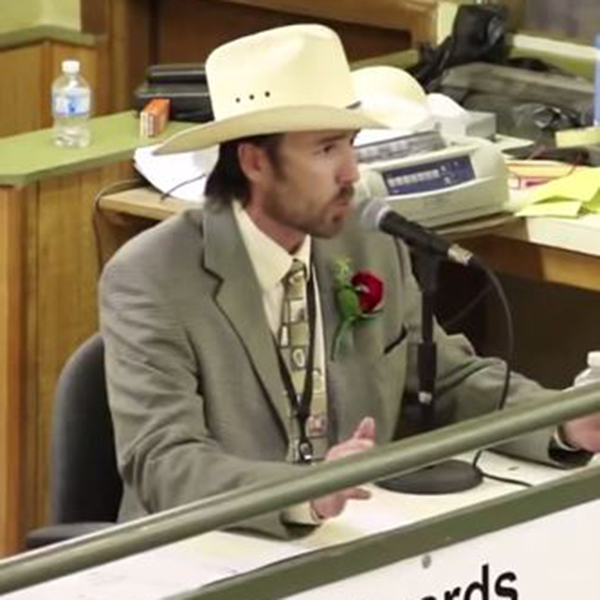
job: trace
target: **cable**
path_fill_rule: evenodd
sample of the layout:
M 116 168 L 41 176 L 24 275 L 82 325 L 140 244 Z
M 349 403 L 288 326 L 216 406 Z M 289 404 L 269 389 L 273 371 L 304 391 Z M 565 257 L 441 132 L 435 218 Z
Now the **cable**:
M 511 371 L 514 349 L 514 327 L 512 315 L 509 303 L 501 283 L 495 273 L 490 269 L 478 258 L 478 266 L 486 275 L 497 292 L 503 311 L 505 317 L 507 334 L 507 345 L 505 357 L 505 362 L 506 366 L 503 385 L 498 403 L 494 411 L 500 411 L 504 409 L 508 395 L 510 384 Z M 476 467 L 484 450 L 478 450 L 472 462 L 473 467 Z
M 492 288 L 492 286 L 489 281 L 476 295 L 472 300 L 468 302 L 466 306 L 461 309 L 454 315 L 442 323 L 443 330 L 448 330 L 458 323 L 470 312 L 474 309 L 477 305 L 487 294 Z
M 166 191 L 162 192 L 159 198 L 161 202 L 168 198 L 173 192 L 183 186 L 206 177 L 206 173 L 200 173 L 202 174 L 196 175 L 192 178 L 183 181 L 175 185 Z
M 105 186 L 98 191 L 94 198 L 92 212 L 92 225 L 96 242 L 96 257 L 99 271 L 101 271 L 103 266 L 103 258 L 102 241 L 97 218 L 101 212 L 99 206 L 100 201 L 102 197 L 109 193 L 124 191 L 140 184 L 141 180 L 138 178 L 133 178 L 114 182 Z

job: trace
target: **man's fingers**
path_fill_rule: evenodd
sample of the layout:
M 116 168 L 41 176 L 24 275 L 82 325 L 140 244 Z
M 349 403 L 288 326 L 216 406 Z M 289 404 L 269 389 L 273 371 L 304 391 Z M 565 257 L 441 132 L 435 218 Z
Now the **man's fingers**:
M 374 442 L 368 439 L 360 439 L 350 438 L 350 439 L 331 448 L 327 453 L 326 460 L 337 459 L 356 454 L 373 448 Z
M 351 439 L 368 439 L 374 441 L 375 437 L 375 420 L 371 417 L 364 417 L 361 421 L 352 435 Z
M 373 448 L 375 441 L 375 423 L 373 417 L 364 417 L 350 438 L 330 448 L 324 460 L 333 460 L 360 453 Z M 312 505 L 317 515 L 325 519 L 337 516 L 344 510 L 345 505 L 348 500 L 368 500 L 371 496 L 371 491 L 358 487 L 346 489 L 313 501 Z
M 357 488 L 350 488 L 337 492 L 325 497 L 312 501 L 312 505 L 313 509 L 320 518 L 326 519 L 335 517 L 342 513 L 348 500 L 368 500 L 371 496 L 371 492 L 363 488 L 355 487 Z
M 364 488 L 358 487 L 354 487 L 356 488 L 351 488 L 343 492 L 347 500 L 349 499 L 356 500 L 367 500 L 371 498 L 371 492 Z

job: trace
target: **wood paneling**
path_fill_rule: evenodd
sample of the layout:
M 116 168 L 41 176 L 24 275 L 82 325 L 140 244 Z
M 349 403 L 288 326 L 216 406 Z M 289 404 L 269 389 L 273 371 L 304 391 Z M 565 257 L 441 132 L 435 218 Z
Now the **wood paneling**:
M 50 112 L 49 101 L 49 89 L 44 89 L 43 68 L 43 47 L 39 44 L 32 46 L 13 49 L 0 50 L 0 72 L 2 76 L 2 84 L 0 88 L 0 136 L 11 135 L 40 128 L 48 124 Z
M 96 285 L 98 274 L 98 256 L 92 219 L 96 195 L 100 189 L 119 180 L 132 178 L 131 162 L 127 161 L 61 177 L 52 177 L 22 188 L 0 188 L 0 556 L 9 554 L 21 548 L 26 532 L 47 522 L 49 472 L 48 465 L 55 388 L 59 373 L 67 359 L 77 346 L 97 329 Z
M 105 35 L 109 30 L 111 6 L 112 3 L 108 0 L 80 0 L 80 14 L 81 28 L 83 32 L 99 35 Z
M 21 508 L 23 501 L 22 474 L 25 437 L 22 429 L 24 405 L 21 401 L 25 387 L 24 373 L 25 347 L 23 318 L 25 298 L 25 267 L 24 208 L 17 193 L 10 189 L 0 187 L 0 466 L 0 555 L 14 551 L 18 546 L 23 522 Z
M 352 23 L 379 28 L 408 31 L 413 39 L 420 41 L 432 39 L 434 17 L 437 6 L 439 0 L 371 0 L 368 4 L 363 0 L 337 0 L 333 2 L 324 2 L 320 0 L 225 0 L 224 4 L 236 4 L 302 16 L 305 22 L 308 18 L 315 17 L 331 21 Z
M 134 89 L 143 81 L 146 68 L 152 63 L 203 61 L 214 47 L 238 36 L 275 26 L 297 22 L 320 22 L 332 26 L 341 35 L 351 60 L 404 50 L 416 41 L 431 39 L 434 32 L 436 0 L 381 0 L 366 2 L 357 0 L 329 3 L 320 0 L 288 1 L 225 2 L 214 0 L 102 0 L 102 8 L 96 7 L 97 0 L 82 0 L 84 23 L 90 32 L 106 27 L 107 38 L 106 59 L 109 63 L 111 95 L 110 111 L 129 110 Z
M 155 50 L 157 24 L 153 23 L 153 0 L 110 0 L 111 4 L 109 44 L 109 55 L 111 78 L 113 83 L 112 98 L 113 102 L 112 111 L 130 110 L 132 103 L 132 95 L 136 87 L 143 81 L 146 67 L 150 64 L 158 60 Z
M 164 0 L 158 4 L 158 56 L 162 62 L 203 61 L 211 50 L 222 43 L 257 31 L 298 22 L 307 22 L 306 16 L 242 5 L 202 0 L 180 0 L 176 2 Z M 410 46 L 411 34 L 405 30 L 349 23 L 313 17 L 309 21 L 323 23 L 335 29 L 341 37 L 350 60 L 370 57 L 402 50 Z

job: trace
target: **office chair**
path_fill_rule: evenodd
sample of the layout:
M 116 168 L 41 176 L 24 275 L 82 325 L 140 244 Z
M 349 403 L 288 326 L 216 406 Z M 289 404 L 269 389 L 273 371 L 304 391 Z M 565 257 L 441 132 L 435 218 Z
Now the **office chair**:
M 55 400 L 51 447 L 50 501 L 51 525 L 29 532 L 26 543 L 28 549 L 37 548 L 95 531 L 113 525 L 116 521 L 122 493 L 122 483 L 117 470 L 112 423 L 108 406 L 104 367 L 104 345 L 100 334 L 96 333 L 80 346 L 68 360 L 59 377 Z

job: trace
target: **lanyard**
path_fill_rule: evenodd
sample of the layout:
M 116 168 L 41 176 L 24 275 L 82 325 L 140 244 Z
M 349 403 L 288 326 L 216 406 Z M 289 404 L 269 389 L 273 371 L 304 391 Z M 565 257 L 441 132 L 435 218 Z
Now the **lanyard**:
M 311 276 L 308 281 L 307 290 L 307 303 L 309 327 L 309 344 L 303 392 L 299 395 L 294 387 L 288 367 L 275 340 L 275 345 L 282 379 L 295 417 L 297 421 L 299 433 L 298 452 L 301 463 L 311 463 L 314 456 L 313 446 L 306 432 L 306 425 L 309 417 L 312 400 L 313 384 L 313 374 L 315 347 L 316 313 L 316 304 L 314 279 L 311 269 Z

